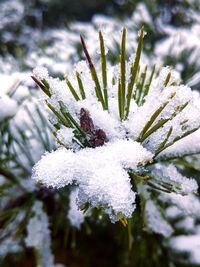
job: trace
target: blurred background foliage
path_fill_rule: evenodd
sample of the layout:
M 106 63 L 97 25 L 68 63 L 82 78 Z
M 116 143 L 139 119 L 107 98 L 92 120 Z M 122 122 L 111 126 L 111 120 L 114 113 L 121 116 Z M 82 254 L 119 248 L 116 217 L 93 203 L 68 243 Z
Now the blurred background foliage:
M 139 3 L 143 3 L 146 7 L 152 19 L 151 24 L 141 18 L 140 24 L 143 24 L 148 35 L 145 42 L 145 50 L 148 54 L 152 54 L 156 42 L 166 37 L 166 32 L 161 29 L 161 25 L 173 26 L 177 28 L 182 27 L 188 28 L 192 25 L 193 21 L 191 14 L 192 10 L 196 11 L 200 10 L 199 0 L 170 0 L 166 1 L 158 0 L 154 0 L 150 1 L 146 0 L 95 0 L 91 1 L 85 0 L 32 0 L 28 1 L 20 0 L 0 0 L 0 17 L 1 21 L 0 30 L 0 55 L 4 57 L 9 55 L 13 56 L 18 61 L 17 66 L 24 70 L 28 67 L 23 61 L 24 57 L 28 55 L 30 51 L 50 45 L 51 39 L 44 35 L 44 31 L 49 29 L 62 28 L 68 28 L 70 23 L 78 21 L 83 22 L 90 22 L 94 15 L 101 14 L 122 20 L 130 18 L 135 11 Z M 174 57 L 169 55 L 165 60 L 165 64 L 174 65 L 177 61 Z M 183 77 L 188 77 L 194 71 L 189 68 L 184 70 Z M 181 60 L 184 62 L 187 54 L 183 53 Z M 142 25 L 134 25 L 138 28 Z M 117 59 L 113 58 L 113 62 Z

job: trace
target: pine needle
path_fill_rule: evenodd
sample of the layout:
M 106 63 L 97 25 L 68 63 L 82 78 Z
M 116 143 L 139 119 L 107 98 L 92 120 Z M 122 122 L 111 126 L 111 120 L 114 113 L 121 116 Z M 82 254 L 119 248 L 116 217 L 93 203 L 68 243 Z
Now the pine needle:
M 124 117 L 125 102 L 126 86 L 126 28 L 123 29 L 122 37 L 120 53 L 120 93 L 119 91 L 120 97 L 121 117 L 122 117 L 121 119 L 125 118 Z
M 48 87 L 46 86 L 45 85 L 43 82 L 39 81 L 36 77 L 32 76 L 31 77 L 34 81 L 42 90 L 47 96 L 51 97 L 51 95 Z
M 128 90 L 126 100 L 125 117 L 128 118 L 130 107 L 130 105 L 132 97 L 133 87 L 135 83 L 137 73 L 139 65 L 140 58 L 142 49 L 144 33 L 144 27 L 142 27 L 140 31 L 140 34 L 137 48 L 136 53 L 135 59 L 133 65 L 132 63 L 130 74 L 131 72 L 130 81 L 128 85 Z
M 76 76 L 79 88 L 79 90 L 83 101 L 86 97 L 85 92 L 82 81 L 80 74 L 77 72 L 76 71 Z
M 152 70 L 148 81 L 146 85 L 145 84 L 145 89 L 143 94 L 142 101 L 141 100 L 142 104 L 144 103 L 144 99 L 146 96 L 147 94 L 148 96 L 149 89 L 154 75 L 156 66 L 154 63 Z
M 98 101 L 100 101 L 104 110 L 106 109 L 106 107 L 103 96 L 100 84 L 97 73 L 91 58 L 88 51 L 84 40 L 82 36 L 80 35 L 82 45 L 84 53 L 86 57 L 89 67 L 92 79 L 93 79 L 95 86 L 95 90 Z
M 99 33 L 100 48 L 101 56 L 101 60 L 102 74 L 103 88 L 105 104 L 106 109 L 108 109 L 108 100 L 107 83 L 107 76 L 106 61 L 105 48 L 103 36 L 100 30 Z
M 79 101 L 80 99 L 77 93 L 76 92 L 75 88 L 73 86 L 69 80 L 67 76 L 64 77 L 64 78 L 68 86 L 68 87 L 70 90 L 76 101 Z

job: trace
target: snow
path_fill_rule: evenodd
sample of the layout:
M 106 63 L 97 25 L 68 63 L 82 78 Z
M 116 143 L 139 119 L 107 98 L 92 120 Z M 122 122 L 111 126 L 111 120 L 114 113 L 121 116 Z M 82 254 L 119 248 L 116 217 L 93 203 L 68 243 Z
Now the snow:
M 79 230 L 85 219 L 86 214 L 81 211 L 78 207 L 77 203 L 76 203 L 78 195 L 78 188 L 74 189 L 70 192 L 70 198 L 69 196 L 70 201 L 69 206 L 69 210 L 67 216 L 67 217 L 69 220 L 71 225 Z
M 47 79 L 49 76 L 47 68 L 41 66 L 39 67 L 40 66 L 36 67 L 33 71 L 33 74 L 36 78 L 40 80 Z
M 172 227 L 171 226 L 162 216 L 159 210 L 151 199 L 146 202 L 145 211 L 146 212 L 145 214 L 147 222 L 148 227 L 154 232 L 160 234 L 161 234 L 166 237 L 170 237 L 172 235 L 173 231 Z
M 196 196 L 192 194 L 186 195 L 182 195 L 178 194 L 171 192 L 173 193 L 163 193 L 160 199 L 164 202 L 167 201 L 176 206 L 180 210 L 182 215 L 192 216 L 198 218 L 199 218 L 200 214 L 200 202 L 197 196 Z
M 0 233 L 0 238 L 3 239 L 3 242 L 1 242 L 0 251 L 0 256 L 2 260 L 4 256 L 9 253 L 18 253 L 22 251 L 21 240 L 19 239 L 16 240 L 12 238 L 13 237 L 9 235 L 9 233 L 15 231 L 16 228 L 23 218 L 24 216 L 24 212 L 21 212 L 16 215 L 12 221 L 7 227 L 7 228 L 3 230 L 1 228 Z
M 200 260 L 200 256 L 199 252 L 200 248 L 200 235 L 196 235 L 183 235 L 175 237 L 170 240 L 170 247 L 178 252 L 185 252 L 189 253 L 190 256 L 189 257 L 190 262 L 195 264 L 199 264 Z
M 145 142 L 145 146 L 153 152 L 160 144 L 166 137 L 167 132 L 169 131 L 170 127 L 174 127 L 171 135 L 168 140 L 171 141 L 176 137 L 184 133 L 183 126 L 181 129 L 180 125 L 184 120 L 188 119 L 189 120 L 185 123 L 185 127 L 188 131 L 192 128 L 198 127 L 200 124 L 199 116 L 200 114 L 200 110 L 192 104 L 193 100 L 193 95 L 191 90 L 189 87 L 181 85 L 179 86 L 169 86 L 165 87 L 164 82 L 168 73 L 169 73 L 168 69 L 163 69 L 165 70 L 161 71 L 157 79 L 153 82 L 148 95 L 146 96 L 144 105 L 139 106 L 127 123 L 127 126 L 130 130 L 131 135 L 136 139 L 139 138 L 144 127 L 148 122 L 152 116 L 158 109 L 163 107 L 163 109 L 152 124 L 152 127 L 157 123 L 162 120 L 167 120 L 164 126 L 160 128 L 151 135 Z M 176 81 L 173 74 L 172 70 L 171 79 L 170 83 Z M 184 106 L 186 103 L 187 105 L 183 110 L 179 112 L 180 107 Z
M 58 142 L 62 142 L 65 146 L 70 148 L 73 147 L 72 144 L 72 140 L 74 136 L 73 131 L 73 130 L 69 128 L 64 128 L 64 127 L 60 129 L 59 129 L 56 134 L 57 138 L 58 138 Z
M 145 4 L 141 2 L 142 3 L 138 3 L 138 6 L 137 4 L 136 9 L 134 13 L 133 14 L 131 19 L 138 25 L 141 23 L 145 23 L 144 22 L 148 24 L 152 25 L 153 22 L 148 10 Z
M 200 153 L 200 130 L 197 130 L 197 131 L 191 134 L 183 139 L 180 140 L 170 147 L 161 153 L 159 157 L 162 159 L 163 158 L 167 158 L 180 157 L 186 155 L 194 154 L 196 153 Z M 195 139 L 195 143 L 194 141 Z
M 9 5 L 5 2 L 0 3 L 0 10 L 1 10 L 0 14 L 0 18 L 1 22 L 0 29 L 2 29 L 7 26 L 12 26 L 20 22 L 20 21 L 23 17 L 24 13 L 24 6 L 20 1 L 12 0 L 9 3 Z
M 175 192 L 185 194 L 196 193 L 198 188 L 198 186 L 196 180 L 191 178 L 188 178 L 180 174 L 177 169 L 173 164 L 163 164 L 157 163 L 159 164 L 155 164 L 153 168 L 152 167 L 151 175 L 157 179 L 172 184 L 173 188 L 174 191 L 175 189 Z
M 186 217 L 185 219 L 177 223 L 176 222 L 176 227 L 179 229 L 183 229 L 189 232 L 193 231 L 195 228 L 195 219 L 191 217 Z
M 137 171 L 138 167 L 145 164 L 152 159 L 152 154 L 149 152 L 138 143 L 131 140 L 119 140 L 115 142 L 106 144 L 105 146 L 94 148 L 86 148 L 76 152 L 62 148 L 56 151 L 46 154 L 35 166 L 33 170 L 33 179 L 42 182 L 47 185 L 59 188 L 69 184 L 76 183 L 79 187 L 79 207 L 88 201 L 93 206 L 103 206 L 114 221 L 116 219 L 112 211 L 116 214 L 121 213 L 128 217 L 130 217 L 135 208 L 135 194 L 131 189 L 130 179 L 127 170 Z
M 0 122 L 7 118 L 13 117 L 16 113 L 18 108 L 17 102 L 13 99 L 6 95 L 0 95 Z
M 33 208 L 32 206 L 32 210 L 34 213 L 34 217 L 32 217 L 29 221 L 27 225 L 27 236 L 25 240 L 26 246 L 29 247 L 33 247 L 37 250 L 38 250 L 40 260 L 38 266 L 39 267 L 54 267 L 54 265 L 53 260 L 54 262 L 53 256 L 50 249 L 50 232 L 49 227 L 48 218 L 47 214 L 43 211 L 42 204 L 40 201 L 35 201 Z

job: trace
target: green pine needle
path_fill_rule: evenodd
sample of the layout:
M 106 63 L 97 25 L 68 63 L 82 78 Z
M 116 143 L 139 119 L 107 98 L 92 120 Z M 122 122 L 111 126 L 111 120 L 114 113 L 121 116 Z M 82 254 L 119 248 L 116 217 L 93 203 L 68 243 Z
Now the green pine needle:
M 36 77 L 32 76 L 31 77 L 34 81 L 41 89 L 47 96 L 51 97 L 50 91 L 49 90 L 49 86 L 47 82 L 46 85 L 42 82 L 37 79 Z
M 144 34 L 144 27 L 142 27 L 140 31 L 140 34 L 137 48 L 136 53 L 135 59 L 134 62 L 131 67 L 130 73 L 130 81 L 128 85 L 128 90 L 126 100 L 125 117 L 128 118 L 130 107 L 130 105 L 132 97 L 133 87 L 135 83 L 138 70 L 141 53 L 142 49 Z
M 107 83 L 107 76 L 106 61 L 105 48 L 103 36 L 100 30 L 99 33 L 100 48 L 101 56 L 101 60 L 102 74 L 103 88 L 105 104 L 106 109 L 108 109 L 108 100 Z
M 156 65 L 154 63 L 152 70 L 148 81 L 145 86 L 145 88 L 141 102 L 143 104 L 144 103 L 144 99 L 146 96 L 147 94 L 148 96 L 150 86 L 155 72 Z
M 123 29 L 122 37 L 120 53 L 120 93 L 120 101 L 121 116 L 122 118 L 120 119 L 124 119 L 125 100 L 126 90 L 126 28 Z
M 136 99 L 136 103 L 139 105 L 140 104 L 143 91 L 145 81 L 146 77 L 147 69 L 147 65 L 144 70 L 145 71 L 141 73 L 140 81 L 137 86 L 138 95 Z
M 164 140 L 160 145 L 155 152 L 155 157 L 157 155 L 162 151 L 166 144 L 173 130 L 173 127 L 171 126 L 167 134 L 165 139 Z
M 170 120 L 171 120 L 176 116 L 187 106 L 189 102 L 186 102 L 185 104 L 178 106 L 177 106 L 175 111 L 171 116 L 170 118 L 166 119 L 162 119 L 160 120 L 151 128 L 143 135 L 142 141 L 143 141 L 154 132 L 163 126 Z
M 169 72 L 164 83 L 165 88 L 168 84 L 171 76 L 171 72 Z
M 72 126 L 69 120 L 62 116 L 60 114 L 47 100 L 46 103 L 49 108 L 54 114 L 60 122 L 61 124 L 68 128 Z
M 199 127 L 198 127 L 196 128 L 195 128 L 184 133 L 183 135 L 175 137 L 173 140 L 173 141 L 170 142 L 165 145 L 156 155 L 156 156 L 162 152 L 162 151 L 171 146 L 178 141 L 187 136 L 191 134 L 199 129 Z
M 141 141 L 143 142 L 144 140 L 157 130 L 162 127 L 165 123 L 169 121 L 171 119 L 167 118 L 169 119 L 162 119 L 157 122 L 159 123 L 157 123 L 146 132 L 143 136 Z
M 64 78 L 68 86 L 68 87 L 70 90 L 76 101 L 79 101 L 80 99 L 77 93 L 76 92 L 75 88 L 73 86 L 67 77 L 66 75 Z
M 172 98 L 177 94 L 175 92 L 170 95 L 170 100 L 167 101 L 160 106 L 152 115 L 150 119 L 146 124 L 140 134 L 138 138 L 137 137 L 137 141 L 142 142 L 144 137 L 144 135 L 149 129 L 152 125 L 156 119 L 161 113 L 168 104 Z
M 122 95 L 121 88 L 120 79 L 118 82 L 118 100 L 119 114 L 121 120 L 123 120 L 123 116 L 122 107 L 123 109 L 122 100 Z
M 79 90 L 83 101 L 86 97 L 85 92 L 82 81 L 80 74 L 77 72 L 76 71 L 76 76 L 79 88 Z
M 91 58 L 88 51 L 84 40 L 82 36 L 80 35 L 82 45 L 84 53 L 86 57 L 89 67 L 92 79 L 93 79 L 95 86 L 95 90 L 98 101 L 100 101 L 104 110 L 106 109 L 106 107 L 103 96 L 100 84 L 97 73 Z

